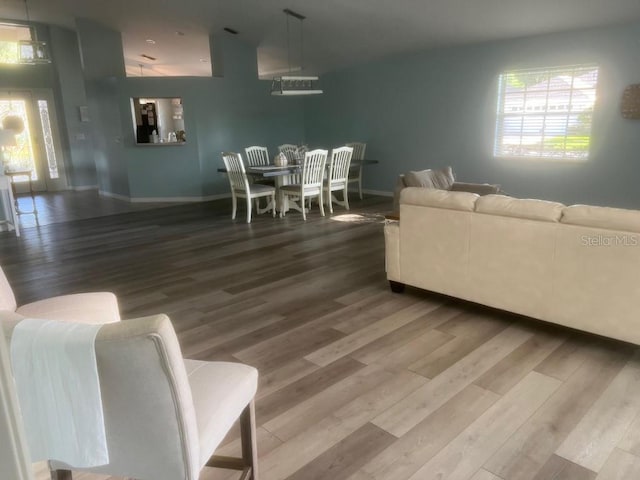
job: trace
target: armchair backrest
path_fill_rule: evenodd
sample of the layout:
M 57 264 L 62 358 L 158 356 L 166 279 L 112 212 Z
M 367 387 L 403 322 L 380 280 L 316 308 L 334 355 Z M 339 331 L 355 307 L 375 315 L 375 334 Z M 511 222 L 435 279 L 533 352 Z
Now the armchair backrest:
M 16 299 L 12 289 L 2 269 L 0 267 L 0 310 L 15 311 L 17 307 Z
M 156 480 L 197 480 L 200 472 L 198 434 L 194 406 L 185 366 L 175 332 L 169 319 L 165 314 L 103 325 L 95 343 L 110 463 L 102 467 L 91 467 L 92 472 L 135 478 L 152 478 Z M 53 469 L 77 469 L 57 462 L 50 462 Z M 4 322 L 5 335 L 11 336 L 12 328 Z

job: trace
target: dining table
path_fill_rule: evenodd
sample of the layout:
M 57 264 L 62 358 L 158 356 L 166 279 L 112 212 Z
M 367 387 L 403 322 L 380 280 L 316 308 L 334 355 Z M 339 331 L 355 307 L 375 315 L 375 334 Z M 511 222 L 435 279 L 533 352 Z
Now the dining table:
M 248 176 L 265 179 L 271 178 L 275 179 L 276 188 L 292 183 L 291 178 L 301 174 L 302 166 L 298 164 L 291 164 L 284 166 L 277 166 L 269 163 L 269 165 L 253 166 L 245 166 L 245 170 Z M 290 209 L 301 211 L 302 207 L 295 202 L 289 201 L 287 196 L 278 194 L 276 202 L 278 211 L 282 211 L 286 212 Z M 351 160 L 350 169 L 356 169 L 362 166 L 378 164 L 379 160 L 369 159 L 362 159 L 360 160 Z M 220 167 L 216 170 L 220 173 L 226 173 L 225 167 Z

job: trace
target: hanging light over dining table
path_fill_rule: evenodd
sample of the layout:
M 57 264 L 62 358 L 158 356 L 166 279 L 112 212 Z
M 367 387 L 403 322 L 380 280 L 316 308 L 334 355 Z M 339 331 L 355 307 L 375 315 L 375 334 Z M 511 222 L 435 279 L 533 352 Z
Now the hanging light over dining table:
M 273 78 L 271 88 L 271 94 L 278 96 L 293 96 L 322 94 L 323 90 L 318 87 L 318 76 L 293 75 L 285 75 Z M 291 16 L 300 22 L 300 65 L 299 69 L 302 70 L 304 62 L 304 49 L 303 22 L 306 17 L 289 9 L 284 9 L 283 11 L 286 17 L 287 33 L 287 60 L 289 72 L 291 73 L 291 51 L 289 25 L 289 20 Z

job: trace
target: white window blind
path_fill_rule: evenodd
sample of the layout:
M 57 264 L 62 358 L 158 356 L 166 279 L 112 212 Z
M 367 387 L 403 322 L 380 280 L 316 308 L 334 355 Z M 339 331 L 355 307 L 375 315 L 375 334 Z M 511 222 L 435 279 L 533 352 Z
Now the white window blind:
M 501 74 L 499 79 L 498 102 L 494 151 L 495 157 L 516 157 L 585 160 L 589 154 L 593 110 L 595 105 L 598 75 L 598 65 L 576 65 L 562 67 L 507 71 Z

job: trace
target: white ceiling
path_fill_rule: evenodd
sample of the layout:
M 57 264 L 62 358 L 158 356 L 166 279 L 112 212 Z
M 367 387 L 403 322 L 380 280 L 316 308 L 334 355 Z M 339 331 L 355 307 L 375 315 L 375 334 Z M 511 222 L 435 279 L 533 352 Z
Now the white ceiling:
M 127 63 L 139 72 L 138 63 L 153 64 L 158 74 L 187 70 L 206 75 L 210 75 L 210 64 L 201 62 L 199 58 L 208 58 L 208 32 L 221 33 L 225 26 L 239 30 L 239 38 L 257 47 L 261 77 L 287 69 L 286 18 L 281 9 L 289 8 L 307 16 L 303 24 L 305 73 L 322 73 L 337 68 L 404 51 L 414 51 L 438 46 L 480 42 L 635 21 L 640 20 L 640 0 L 328 0 L 28 0 L 32 20 L 74 27 L 74 17 L 87 17 L 122 31 Z M 0 0 L 0 17 L 25 20 L 25 13 L 23 0 Z M 291 20 L 292 63 L 295 71 L 299 65 L 299 22 Z M 159 58 L 156 62 L 149 62 L 139 57 L 142 52 Z M 148 38 L 155 40 L 156 45 L 149 45 L 144 41 Z M 184 36 L 176 36 L 176 31 L 185 32 Z

